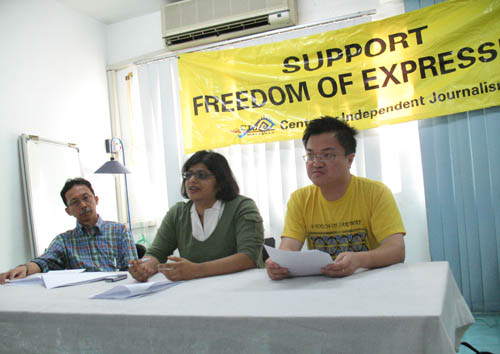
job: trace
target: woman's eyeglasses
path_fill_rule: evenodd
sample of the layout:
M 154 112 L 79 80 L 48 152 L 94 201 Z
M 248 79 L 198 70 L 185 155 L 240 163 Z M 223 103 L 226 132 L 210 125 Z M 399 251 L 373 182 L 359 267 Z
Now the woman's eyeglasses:
M 194 172 L 190 171 L 187 171 L 182 174 L 183 179 L 188 180 L 192 177 L 194 176 L 198 179 L 204 180 L 214 176 L 214 175 L 208 172 L 204 171 L 198 171 Z

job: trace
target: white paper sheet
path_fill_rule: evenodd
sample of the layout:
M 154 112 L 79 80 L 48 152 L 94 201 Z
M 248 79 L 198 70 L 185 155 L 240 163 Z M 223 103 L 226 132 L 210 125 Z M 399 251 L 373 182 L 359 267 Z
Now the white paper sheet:
M 49 278 L 54 277 L 62 277 L 66 278 L 77 273 L 81 273 L 85 271 L 85 269 L 71 269 L 69 270 L 58 270 L 50 271 L 46 273 L 36 273 L 28 276 L 28 277 L 10 280 L 8 278 L 6 281 L 6 285 L 36 285 L 45 286 L 44 278 L 49 277 Z
M 78 285 L 102 280 L 115 275 L 120 274 L 120 272 L 85 272 L 85 269 L 72 269 L 68 270 L 64 270 L 50 271 L 46 273 L 37 273 L 21 279 L 7 280 L 6 284 L 11 285 L 37 285 L 44 286 L 49 289 L 68 286 Z
M 272 261 L 279 264 L 281 267 L 288 268 L 290 275 L 294 276 L 321 275 L 321 268 L 329 264 L 333 263 L 331 257 L 328 253 L 317 250 L 291 251 L 282 250 L 264 245 L 264 246 Z
M 153 293 L 161 291 L 173 286 L 180 284 L 182 282 L 173 282 L 169 280 L 160 281 L 141 283 L 136 283 L 132 284 L 120 285 L 114 287 L 106 291 L 89 296 L 90 299 L 123 299 L 142 296 Z
M 52 272 L 48 272 L 42 276 L 45 286 L 49 289 L 60 287 L 77 285 L 82 284 L 103 280 L 108 277 L 121 273 L 119 272 L 86 272 L 58 274 L 49 274 Z
M 6 279 L 6 281 L 5 285 L 15 286 L 24 285 L 37 285 L 44 286 L 43 280 L 42 278 L 42 274 L 38 273 L 37 274 L 33 274 L 28 276 L 28 277 L 18 279 L 14 279 L 12 280 Z

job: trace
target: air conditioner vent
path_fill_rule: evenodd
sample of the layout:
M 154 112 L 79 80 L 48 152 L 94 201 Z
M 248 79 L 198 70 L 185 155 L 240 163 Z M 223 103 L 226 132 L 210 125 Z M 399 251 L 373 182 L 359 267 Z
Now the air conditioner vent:
M 216 37 L 225 34 L 259 27 L 269 25 L 269 16 L 265 15 L 266 16 L 261 16 L 219 25 L 202 29 L 203 30 L 193 31 L 171 36 L 165 38 L 167 46 L 170 46 L 188 42 L 210 37 Z
M 161 9 L 162 23 L 162 36 L 167 47 L 171 50 L 197 46 L 272 30 L 297 24 L 297 0 L 184 0 L 163 5 Z

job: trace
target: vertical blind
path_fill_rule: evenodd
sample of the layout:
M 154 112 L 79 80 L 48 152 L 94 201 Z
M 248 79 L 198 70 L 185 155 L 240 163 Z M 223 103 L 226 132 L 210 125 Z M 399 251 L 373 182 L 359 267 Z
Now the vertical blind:
M 498 137 L 500 130 L 500 106 L 487 109 L 467 112 L 419 121 L 419 130 L 425 191 L 429 240 L 432 261 L 448 261 L 460 289 L 472 311 L 481 312 L 500 311 L 500 141 Z M 410 11 L 439 2 L 434 1 L 405 0 L 406 11 Z

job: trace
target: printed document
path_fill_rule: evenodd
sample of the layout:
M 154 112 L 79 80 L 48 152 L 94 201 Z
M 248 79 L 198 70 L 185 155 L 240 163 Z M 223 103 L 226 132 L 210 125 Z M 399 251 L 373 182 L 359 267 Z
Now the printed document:
M 317 250 L 291 251 L 282 250 L 264 245 L 265 248 L 273 262 L 278 263 L 281 267 L 288 268 L 290 275 L 295 276 L 317 275 L 322 274 L 320 269 L 329 264 L 333 264 L 333 261 L 328 253 Z

